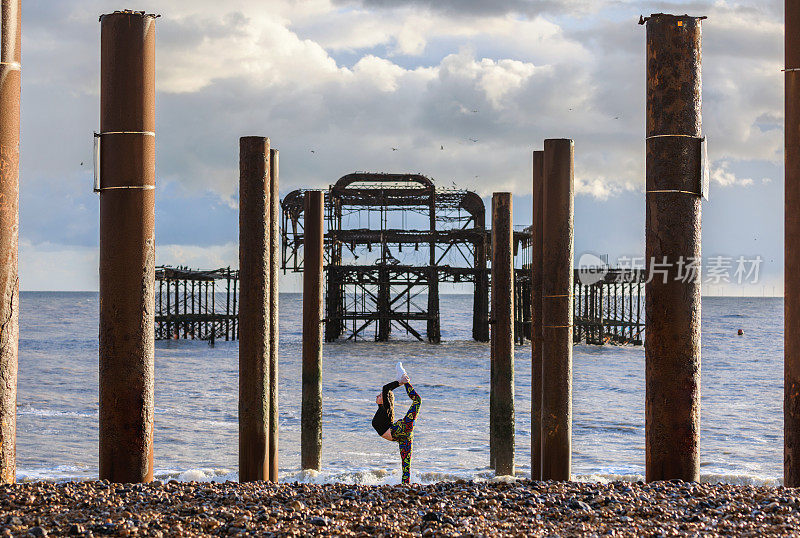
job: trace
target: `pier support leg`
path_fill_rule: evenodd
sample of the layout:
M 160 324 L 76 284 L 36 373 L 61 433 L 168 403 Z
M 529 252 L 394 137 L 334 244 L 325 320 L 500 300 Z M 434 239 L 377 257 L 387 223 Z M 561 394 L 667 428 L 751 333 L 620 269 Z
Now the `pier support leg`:
M 786 63 L 785 80 L 785 246 L 784 293 L 785 307 L 784 332 L 785 336 L 784 401 L 785 439 L 784 466 L 784 486 L 789 487 L 800 487 L 800 333 L 797 329 L 800 325 L 800 275 L 797 270 L 800 265 L 800 3 L 794 0 L 785 0 L 785 59 Z
M 101 16 L 101 83 L 100 228 L 99 271 L 100 306 L 99 325 L 99 477 L 114 482 L 149 482 L 153 476 L 155 251 L 154 245 L 155 111 L 154 71 L 155 63 L 155 17 L 134 12 L 117 12 Z
M 304 223 L 303 317 L 303 331 L 302 350 L 303 354 L 302 377 L 301 442 L 301 469 L 321 470 L 322 420 L 322 393 L 321 384 L 322 350 L 323 250 L 324 229 L 323 225 L 324 193 L 320 191 L 306 191 L 305 196 Z
M 3 202 L 0 206 L 0 255 L 3 261 L 0 265 L 0 317 L 4 322 L 0 336 L 0 421 L 0 483 L 14 483 L 16 478 L 16 412 L 17 396 L 19 295 L 18 274 L 19 182 L 20 87 L 21 83 L 21 11 L 20 0 L 1 0 L 0 7 L 2 30 L 0 49 L 0 124 L 0 191 Z
M 439 274 L 437 266 L 436 243 L 434 239 L 429 244 L 429 260 L 428 297 L 428 310 L 427 330 L 426 332 L 429 342 L 438 344 L 441 340 L 440 319 L 439 280 Z M 429 229 L 432 237 L 435 237 L 437 224 L 436 217 L 436 198 L 435 189 L 431 187 L 431 195 L 429 213 Z
M 269 139 L 262 137 L 242 137 L 240 141 L 240 168 L 239 251 L 241 287 L 240 291 L 239 378 L 239 482 L 269 479 L 270 356 L 270 311 L 271 241 L 270 228 L 272 203 L 269 182 Z
M 531 362 L 532 371 L 531 384 L 531 480 L 541 480 L 541 473 L 542 365 L 542 262 L 543 213 L 544 151 L 533 151 L 533 158 L 532 188 L 533 196 L 531 282 L 531 349 L 532 353 Z
M 474 263 L 475 271 L 473 302 L 473 340 L 481 342 L 488 342 L 490 338 L 489 329 L 488 283 L 487 266 L 487 245 L 485 229 L 485 213 L 482 209 L 475 217 L 475 228 L 480 234 L 474 244 Z
M 542 344 L 543 367 L 542 372 L 542 480 L 570 480 L 571 476 L 572 378 L 572 337 L 573 311 L 572 306 L 573 256 L 574 178 L 574 145 L 571 139 L 549 139 L 544 141 L 544 163 L 542 257 Z
M 270 148 L 270 193 L 271 199 L 270 222 L 270 262 L 271 260 L 269 305 L 270 311 L 270 347 L 269 374 L 270 384 L 269 407 L 269 481 L 278 482 L 278 475 L 279 461 L 278 457 L 279 437 L 278 386 L 279 352 L 279 287 L 280 241 L 279 218 L 280 211 L 279 180 L 279 150 Z
M 646 259 L 648 264 L 658 263 L 660 272 L 652 274 L 645 291 L 646 311 L 645 375 L 646 385 L 646 481 L 677 479 L 695 481 L 699 479 L 700 384 L 701 288 L 699 278 L 681 278 L 679 264 L 701 259 L 701 202 L 699 191 L 701 148 L 701 24 L 700 18 L 659 14 L 647 19 Z
M 492 416 L 491 444 L 494 448 L 494 467 L 496 475 L 514 475 L 515 422 L 514 409 L 514 301 L 513 239 L 512 196 L 510 192 L 494 193 L 492 200 L 492 291 L 491 295 L 493 323 L 491 333 L 491 359 L 492 367 L 490 412 Z

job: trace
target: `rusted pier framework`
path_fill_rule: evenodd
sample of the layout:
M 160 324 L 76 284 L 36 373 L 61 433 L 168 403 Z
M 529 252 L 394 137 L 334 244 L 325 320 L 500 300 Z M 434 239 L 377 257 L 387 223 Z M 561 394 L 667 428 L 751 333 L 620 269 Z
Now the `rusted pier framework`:
M 0 21 L 2 25 L 0 48 L 0 162 L 0 192 L 3 202 L 0 206 L 0 256 L 3 260 L 0 269 L 0 319 L 4 320 L 0 340 L 0 423 L 0 483 L 13 483 L 16 478 L 16 423 L 19 315 L 18 240 L 19 216 L 19 144 L 20 122 L 21 54 L 21 0 L 1 0 L 0 5 Z
M 178 267 L 161 266 L 156 268 L 156 299 L 155 336 L 156 340 L 180 339 L 194 339 L 212 341 L 218 340 L 234 340 L 238 338 L 238 288 L 239 272 L 228 267 L 214 270 L 201 270 Z
M 646 408 L 645 419 L 646 441 L 646 477 L 648 481 L 678 479 L 693 481 L 699 480 L 700 389 L 701 293 L 700 279 L 684 275 L 684 264 L 701 258 L 702 137 L 701 120 L 701 17 L 656 14 L 641 21 L 646 24 L 647 60 L 646 168 L 646 260 L 653 260 L 666 269 L 646 283 L 646 331 L 645 350 Z
M 489 288 L 487 235 L 484 203 L 478 195 L 470 191 L 436 188 L 428 177 L 410 174 L 354 173 L 340 178 L 326 193 L 325 271 L 326 275 L 325 324 L 325 341 L 363 338 L 370 329 L 375 340 L 386 341 L 394 330 L 400 330 L 420 340 L 440 342 L 439 283 L 472 283 L 474 288 L 473 337 L 481 342 L 489 339 L 488 306 Z M 299 272 L 303 270 L 301 250 L 303 242 L 303 189 L 289 193 L 283 200 L 283 238 L 282 269 Z
M 574 270 L 573 295 L 574 324 L 573 339 L 575 343 L 584 342 L 588 344 L 602 345 L 606 343 L 641 345 L 643 340 L 644 326 L 643 310 L 644 306 L 644 284 L 647 278 L 644 269 L 609 269 L 604 275 L 596 277 L 600 280 L 594 282 L 579 270 Z
M 785 243 L 784 247 L 785 257 L 784 279 L 785 314 L 784 419 L 785 442 L 784 459 L 784 484 L 788 487 L 800 487 L 800 333 L 797 329 L 800 325 L 800 277 L 797 272 L 800 265 L 800 3 L 796 0 L 786 0 L 785 5 Z
M 573 270 L 573 342 L 597 345 L 611 344 L 643 345 L 645 330 L 644 309 L 644 289 L 647 276 L 643 269 L 631 269 L 609 268 L 604 275 L 589 278 L 578 269 Z M 531 318 L 536 318 L 532 302 L 531 272 L 527 260 L 524 265 L 525 271 L 516 270 L 516 289 L 515 302 L 528 298 L 530 310 L 515 305 L 516 317 L 516 341 L 521 344 L 526 339 L 531 339 Z M 531 254 L 530 238 L 523 241 L 525 261 Z
M 464 190 L 435 188 L 432 180 L 421 175 L 355 173 L 343 177 L 325 193 L 326 229 L 324 247 L 325 273 L 325 340 L 365 338 L 370 330 L 374 339 L 385 342 L 395 328 L 420 340 L 440 341 L 438 288 L 440 283 L 471 284 L 473 295 L 473 338 L 478 341 L 489 341 L 489 319 L 491 235 L 485 224 L 486 212 L 483 201 L 476 193 Z M 575 302 L 576 323 L 589 325 L 599 336 L 590 343 L 641 343 L 643 317 L 636 309 L 639 301 L 625 294 L 634 292 L 637 286 L 607 281 L 596 285 L 607 288 L 602 293 L 606 306 L 602 317 L 599 308 L 581 315 Z M 533 253 L 530 227 L 513 230 L 515 339 L 521 343 L 531 338 L 531 266 Z M 282 240 L 281 267 L 284 271 L 303 272 L 304 210 L 304 190 L 295 190 L 282 200 Z M 590 333 L 588 329 L 577 332 L 583 339 Z M 616 309 L 611 298 L 620 295 Z M 599 322 L 605 331 L 597 329 Z

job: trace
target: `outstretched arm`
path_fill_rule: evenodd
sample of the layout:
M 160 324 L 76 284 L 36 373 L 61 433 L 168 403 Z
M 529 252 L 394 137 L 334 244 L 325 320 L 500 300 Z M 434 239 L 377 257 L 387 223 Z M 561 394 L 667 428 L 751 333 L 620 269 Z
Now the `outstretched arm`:
M 401 385 L 396 381 L 387 384 L 383 386 L 382 392 L 382 396 L 384 404 L 388 401 L 388 393 L 396 388 L 397 388 Z

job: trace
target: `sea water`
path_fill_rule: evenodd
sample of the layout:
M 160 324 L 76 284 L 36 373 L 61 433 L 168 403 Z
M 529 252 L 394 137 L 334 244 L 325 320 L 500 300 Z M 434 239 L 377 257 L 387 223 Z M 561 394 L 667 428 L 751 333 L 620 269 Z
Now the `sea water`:
M 471 296 L 441 296 L 442 344 L 436 345 L 414 341 L 395 329 L 394 340 L 386 343 L 365 341 L 325 344 L 322 370 L 323 406 L 322 473 L 302 473 L 299 468 L 301 382 L 301 295 L 280 295 L 280 479 L 289 481 L 344 482 L 374 484 L 400 482 L 398 446 L 377 436 L 371 426 L 377 392 L 395 376 L 394 364 L 401 359 L 423 401 L 415 429 L 411 480 L 427 482 L 460 478 L 485 480 L 493 475 L 488 468 L 489 344 L 471 341 Z M 782 474 L 783 300 L 772 298 L 703 298 L 701 470 L 703 480 L 777 485 Z M 98 294 L 22 292 L 21 303 L 18 396 L 17 476 L 21 480 L 93 479 L 98 477 Z M 155 356 L 155 476 L 183 480 L 235 480 L 237 464 L 238 343 L 218 341 L 212 349 L 205 341 L 157 341 Z M 576 345 L 573 357 L 573 472 L 577 480 L 641 479 L 644 473 L 644 351 L 642 347 Z M 516 466 L 519 477 L 530 474 L 531 345 L 525 344 L 515 351 Z M 409 401 L 401 388 L 395 392 L 397 413 L 404 413 Z

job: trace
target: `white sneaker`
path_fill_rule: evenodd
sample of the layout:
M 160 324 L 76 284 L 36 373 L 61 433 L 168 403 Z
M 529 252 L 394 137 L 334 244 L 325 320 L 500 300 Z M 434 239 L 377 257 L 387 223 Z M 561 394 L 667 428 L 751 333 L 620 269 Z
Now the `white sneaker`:
M 405 370 L 402 365 L 402 362 L 398 362 L 396 365 L 396 369 L 397 379 L 398 383 L 401 383 L 402 378 L 406 375 L 407 375 Z

